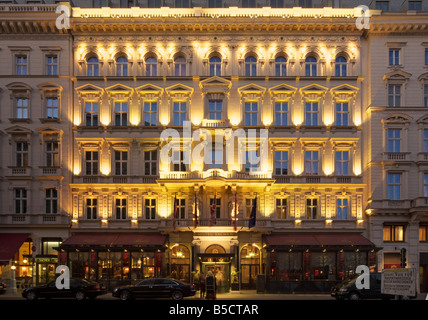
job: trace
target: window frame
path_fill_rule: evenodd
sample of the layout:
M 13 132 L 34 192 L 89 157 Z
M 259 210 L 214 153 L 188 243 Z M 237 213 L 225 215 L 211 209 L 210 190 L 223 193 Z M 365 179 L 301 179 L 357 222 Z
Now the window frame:
M 382 238 L 383 242 L 391 243 L 392 242 L 405 242 L 406 237 L 407 225 L 403 223 L 404 224 L 396 223 L 385 223 L 383 226 L 383 236 Z M 397 230 L 395 229 L 399 227 L 402 227 L 402 240 L 397 240 L 396 234 Z M 389 236 L 387 241 L 385 238 L 385 229 L 388 228 L 389 230 Z
M 85 219 L 88 220 L 99 220 L 100 218 L 98 214 L 98 206 L 99 204 L 98 197 L 95 196 L 85 197 Z M 90 202 L 88 205 L 88 201 Z M 90 216 L 89 214 L 90 212 Z
M 59 55 L 56 53 L 49 53 L 45 55 L 45 71 L 46 75 L 51 76 L 58 76 L 59 74 Z M 55 63 L 50 62 L 49 60 L 55 57 L 56 61 Z
M 275 199 L 275 216 L 276 220 L 284 220 L 288 219 L 289 213 L 288 211 L 289 207 L 289 198 L 287 197 L 278 197 L 276 198 Z M 279 214 L 278 209 L 282 210 L 281 211 Z M 278 202 L 279 200 L 280 204 L 278 206 Z M 284 202 L 285 200 L 285 204 L 284 206 Z
M 99 150 L 95 150 L 87 149 L 89 150 L 84 150 L 84 162 L 85 176 L 96 176 L 100 175 L 100 152 Z M 91 152 L 91 159 L 87 159 L 87 154 Z M 97 159 L 93 159 L 95 152 L 97 155 Z M 88 175 L 88 164 L 90 168 Z M 94 170 L 94 169 L 96 165 L 96 170 Z
M 157 208 L 157 198 L 153 197 L 144 197 L 143 202 L 143 219 L 146 220 L 157 220 L 158 218 L 156 214 Z M 147 202 L 147 201 L 149 201 L 148 205 Z M 153 203 L 154 201 L 154 205 Z
M 387 186 L 387 199 L 390 201 L 395 201 L 402 200 L 403 196 L 402 194 L 403 190 L 403 173 L 401 172 L 387 172 L 386 182 Z M 395 181 L 395 177 L 399 177 L 399 182 Z M 392 179 L 392 181 L 390 181 L 390 176 Z M 398 189 L 398 195 L 397 192 L 397 187 Z
M 25 188 L 18 187 L 13 189 L 14 195 L 13 200 L 14 198 L 14 213 L 17 214 L 26 214 L 28 213 L 29 203 L 28 204 L 29 199 L 28 194 L 28 190 Z M 16 194 L 19 189 L 19 195 Z M 19 207 L 18 205 L 19 202 Z
M 305 206 L 306 211 L 306 215 L 305 216 L 306 220 L 318 220 L 319 218 L 319 197 L 306 197 Z M 309 206 L 308 202 L 312 203 Z M 314 206 L 314 200 L 316 204 Z
M 55 214 L 59 213 L 59 193 L 57 189 L 55 188 L 46 188 L 45 191 L 45 213 L 48 214 Z M 48 195 L 48 191 L 53 193 Z
M 157 176 L 158 174 L 158 151 L 156 150 L 144 150 L 143 153 L 144 168 L 144 172 L 146 176 Z M 150 174 L 147 174 L 147 166 L 150 170 Z M 146 158 L 147 153 L 148 154 L 150 154 L 150 159 Z M 155 174 L 152 174 L 153 170 L 153 166 L 154 166 L 155 172 Z M 153 154 L 157 155 L 156 156 L 156 159 L 153 159 Z

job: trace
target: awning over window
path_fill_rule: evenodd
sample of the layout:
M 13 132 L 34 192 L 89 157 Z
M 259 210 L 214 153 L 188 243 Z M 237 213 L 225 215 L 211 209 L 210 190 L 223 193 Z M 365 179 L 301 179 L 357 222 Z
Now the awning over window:
M 373 243 L 363 236 L 359 234 L 338 233 L 332 234 L 318 234 L 308 233 L 306 234 L 283 234 L 269 235 L 265 236 L 265 241 L 269 247 L 274 246 L 285 246 L 283 247 L 300 246 L 310 247 L 316 246 L 323 247 L 327 246 L 344 247 L 349 247 L 353 246 L 358 247 L 370 247 L 374 248 L 375 246 Z
M 29 233 L 5 233 L 0 235 L 0 262 L 7 262 L 14 257 L 14 256 L 18 251 L 21 246 L 26 240 L 30 235 Z
M 73 235 L 62 243 L 61 247 L 82 246 L 94 247 L 97 246 L 106 246 L 110 247 L 121 246 L 131 246 L 140 247 L 148 246 L 152 247 L 157 246 L 164 246 L 166 240 L 166 236 L 158 234 L 127 234 L 116 234 L 112 233 L 106 234 L 94 234 L 82 233 Z

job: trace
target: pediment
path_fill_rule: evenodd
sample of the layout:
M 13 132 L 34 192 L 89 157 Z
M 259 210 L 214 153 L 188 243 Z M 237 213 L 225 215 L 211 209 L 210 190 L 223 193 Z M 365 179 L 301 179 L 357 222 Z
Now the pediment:
M 329 89 L 326 87 L 322 86 L 318 84 L 310 84 L 310 85 L 300 88 L 300 91 L 304 93 L 316 93 L 325 92 Z
M 169 95 L 172 94 L 182 94 L 191 95 L 193 92 L 193 88 L 180 83 L 179 83 L 166 88 L 165 90 Z
M 393 114 L 389 115 L 381 121 L 384 123 L 407 123 L 413 120 L 412 119 L 409 115 L 398 113 L 397 114 Z
M 401 70 L 395 70 L 393 71 L 388 73 L 383 76 L 383 80 L 400 80 L 404 81 L 409 79 L 409 78 L 413 75 L 409 73 Z
M 14 82 L 7 85 L 6 86 L 7 89 L 11 91 L 32 91 L 32 87 L 24 83 L 20 82 Z
M 297 88 L 286 84 L 284 83 L 281 84 L 270 88 L 269 87 L 269 92 L 272 93 L 283 93 L 296 92 L 297 90 Z
M 266 92 L 266 88 L 256 84 L 252 83 L 249 84 L 242 87 L 238 88 L 238 91 L 240 94 L 245 93 L 250 93 L 263 94 Z
M 125 85 L 121 84 L 116 84 L 112 86 L 106 88 L 105 91 L 112 94 L 126 93 L 128 94 L 132 92 L 133 92 L 134 89 Z
M 51 82 L 45 82 L 38 85 L 37 86 L 39 90 L 44 91 L 57 90 L 62 91 L 63 89 L 63 87 L 58 84 Z
M 344 84 L 333 88 L 330 89 L 335 93 L 353 93 L 359 90 L 359 88 L 348 84 Z
M 5 132 L 12 135 L 25 134 L 31 134 L 32 132 L 32 130 L 21 126 L 15 126 L 5 129 Z
M 135 91 L 139 93 L 161 93 L 163 92 L 163 88 L 157 86 L 152 84 L 147 84 L 136 88 Z
M 230 88 L 231 86 L 231 81 L 228 80 L 218 76 L 214 76 L 200 82 L 200 87 L 215 86 L 224 86 Z
M 44 126 L 35 130 L 36 132 L 44 134 L 58 134 L 63 132 L 62 130 L 51 126 Z
M 104 90 L 103 88 L 96 86 L 92 84 L 86 84 L 82 86 L 76 88 L 76 91 L 82 94 L 89 93 L 87 94 L 94 93 L 98 93 L 98 94 L 103 92 Z

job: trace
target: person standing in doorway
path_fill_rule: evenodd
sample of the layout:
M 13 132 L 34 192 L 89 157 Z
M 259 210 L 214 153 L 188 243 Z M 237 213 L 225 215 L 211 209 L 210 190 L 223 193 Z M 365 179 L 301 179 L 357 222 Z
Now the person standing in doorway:
M 201 272 L 199 275 L 199 282 L 200 294 L 200 298 L 204 298 L 205 294 L 205 275 Z

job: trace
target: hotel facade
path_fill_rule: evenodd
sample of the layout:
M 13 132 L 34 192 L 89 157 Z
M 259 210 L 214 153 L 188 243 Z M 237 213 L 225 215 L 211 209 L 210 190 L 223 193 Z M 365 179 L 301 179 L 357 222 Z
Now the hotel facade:
M 214 271 L 221 291 L 253 289 L 270 292 L 326 292 L 337 282 L 354 274 L 357 266 L 362 264 L 374 271 L 401 266 L 400 249 L 406 248 L 407 267 L 419 268 L 421 290 L 427 290 L 428 278 L 428 157 L 428 57 L 426 1 L 407 1 L 400 7 L 383 8 L 378 0 L 366 4 L 370 9 L 370 23 L 362 28 L 356 1 L 289 1 L 270 3 L 188 2 L 103 1 L 41 4 L 42 3 L 0 3 L 0 132 L 1 146 L 0 278 L 8 280 L 16 276 L 18 287 L 54 280 L 56 265 L 68 265 L 72 275 L 106 283 L 110 288 L 125 283 L 134 283 L 148 277 L 169 277 L 186 282 L 196 282 L 198 272 Z M 58 4 L 70 13 L 70 20 L 59 19 Z

